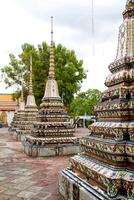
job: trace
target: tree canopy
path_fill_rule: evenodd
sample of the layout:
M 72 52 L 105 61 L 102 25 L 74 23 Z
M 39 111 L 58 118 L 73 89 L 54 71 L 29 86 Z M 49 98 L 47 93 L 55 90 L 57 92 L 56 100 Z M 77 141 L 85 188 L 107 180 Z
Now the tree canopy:
M 71 103 L 70 106 L 70 115 L 74 117 L 80 116 L 83 115 L 93 115 L 95 114 L 94 110 L 94 106 L 99 102 L 100 102 L 101 98 L 101 92 L 99 90 L 95 89 L 89 89 L 85 92 L 82 92 L 77 95 Z
M 43 44 L 39 44 L 36 48 L 34 45 L 28 44 L 27 43 L 22 45 L 22 51 L 20 55 L 16 56 L 13 54 L 9 54 L 10 61 L 8 66 L 4 66 L 1 71 L 4 75 L 4 80 L 8 87 L 12 86 L 13 85 L 21 85 L 23 81 L 23 85 L 25 93 L 28 87 L 29 73 L 30 57 L 32 54 L 33 66 L 33 86 L 34 94 L 36 99 L 37 105 L 39 105 L 44 94 L 44 90 L 47 78 L 49 66 L 50 46 L 45 42 L 41 43 Z M 76 53 L 72 50 L 68 50 L 67 48 L 60 44 L 59 44 L 54 48 L 55 54 L 55 69 L 56 79 L 58 83 L 60 96 L 63 96 L 65 105 L 69 106 L 72 101 L 74 97 L 74 94 L 78 92 L 81 88 L 81 84 L 86 77 L 86 73 L 84 70 L 83 65 L 83 61 L 76 58 Z

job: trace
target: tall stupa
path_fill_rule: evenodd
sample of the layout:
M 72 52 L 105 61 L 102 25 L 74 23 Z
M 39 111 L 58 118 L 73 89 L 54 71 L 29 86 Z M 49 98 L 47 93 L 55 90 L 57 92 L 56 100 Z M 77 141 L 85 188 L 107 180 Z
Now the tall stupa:
M 117 53 L 115 61 L 109 65 L 109 69 L 112 74 L 106 78 L 105 84 L 108 88 L 102 95 L 102 102 L 97 105 L 95 109 L 97 113 L 97 121 L 89 127 L 90 132 L 88 137 L 82 138 L 80 142 L 83 148 L 84 152 L 75 156 L 70 159 L 70 167 L 67 169 L 62 171 L 59 176 L 59 190 L 63 197 L 68 200 L 74 199 L 81 200 L 134 200 L 134 1 L 127 1 L 125 10 L 123 13 L 123 22 L 119 29 L 119 36 Z
M 38 111 L 33 92 L 32 75 L 32 55 L 30 58 L 30 70 L 29 87 L 29 92 L 27 98 L 26 107 L 25 105 L 25 110 L 22 120 L 20 122 L 19 129 L 16 130 L 17 137 L 17 141 L 18 139 L 19 141 L 24 139 L 26 134 L 30 134 L 32 129 L 33 129 L 35 121 L 37 120 Z
M 16 131 L 19 127 L 19 126 L 24 114 L 25 104 L 23 94 L 23 87 L 22 85 L 21 94 L 19 105 L 19 108 L 17 110 L 14 114 L 13 121 L 12 119 L 11 125 L 9 130 L 11 133 L 15 133 Z
M 51 36 L 50 57 L 50 63 L 48 77 L 46 84 L 44 96 L 41 103 L 39 113 L 38 120 L 34 125 L 34 129 L 31 134 L 31 135 L 26 137 L 26 142 L 23 143 L 25 153 L 31 156 L 49 156 L 64 155 L 73 154 L 79 152 L 79 145 L 77 144 L 77 140 L 74 136 L 74 132 L 75 132 L 74 128 L 69 121 L 68 118 L 67 112 L 64 106 L 61 98 L 59 95 L 58 87 L 57 82 L 55 78 L 55 74 L 54 53 L 53 30 L 53 17 L 51 17 Z

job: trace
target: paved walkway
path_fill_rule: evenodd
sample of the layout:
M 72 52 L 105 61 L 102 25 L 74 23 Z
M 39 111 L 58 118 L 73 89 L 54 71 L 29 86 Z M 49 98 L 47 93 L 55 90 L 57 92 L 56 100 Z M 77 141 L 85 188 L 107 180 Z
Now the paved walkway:
M 8 133 L 7 129 L 0 129 L 0 200 L 61 200 L 60 196 L 58 193 L 58 172 L 67 167 L 68 165 L 68 157 L 64 157 L 42 158 L 31 158 L 27 156 L 23 153 L 21 143 L 19 142 L 15 142 L 12 136 Z M 77 129 L 76 135 L 81 137 L 88 134 L 88 129 Z

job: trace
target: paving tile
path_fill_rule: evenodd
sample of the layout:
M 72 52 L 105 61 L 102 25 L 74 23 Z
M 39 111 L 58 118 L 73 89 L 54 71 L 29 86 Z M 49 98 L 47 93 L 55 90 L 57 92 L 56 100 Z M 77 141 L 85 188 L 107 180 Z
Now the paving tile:
M 18 192 L 17 197 L 27 198 L 30 198 L 34 196 L 35 196 L 34 192 L 27 191 L 23 191 L 19 193 Z
M 58 192 L 58 172 L 60 171 L 68 165 L 68 161 L 69 157 L 64 156 L 64 157 L 37 158 L 31 158 L 26 155 L 22 152 L 22 147 L 20 142 L 15 142 L 13 137 L 9 133 L 8 135 L 7 129 L 0 129 L 0 144 L 5 142 L 4 146 L 0 146 L 0 178 L 1 176 L 0 183 L 0 200 L 62 200 Z
M 21 178 L 17 178 L 19 179 L 15 179 L 10 182 L 17 184 L 18 184 L 24 181 L 21 180 Z
M 49 199 L 52 195 L 52 193 L 50 192 L 40 192 L 39 194 L 34 197 L 38 198 L 40 200 L 48 200 L 48 197 Z M 54 198 L 53 200 L 55 200 Z
M 56 200 L 54 199 L 59 200 L 63 200 L 63 198 L 62 197 L 58 195 L 59 196 L 53 195 L 52 195 L 46 199 L 47 200 Z M 46 198 L 42 199 L 43 200 L 45 200 L 45 199 Z
M 26 172 L 24 172 L 23 176 L 24 174 L 24 176 L 28 176 L 38 172 L 40 170 L 38 169 L 34 170 L 30 170 Z
M 6 177 L 0 177 L 0 182 L 6 179 Z
M 6 190 L 2 193 L 9 195 L 15 195 L 19 193 L 21 191 L 16 189 L 11 188 Z
M 26 182 L 31 178 L 29 177 L 20 177 L 11 181 L 13 183 L 19 183 L 17 184 L 21 183 Z
M 43 188 L 44 187 L 35 186 L 31 186 L 33 187 L 29 187 L 27 190 L 32 192 L 39 193 Z
M 13 188 L 17 185 L 16 184 L 9 182 L 11 183 L 6 184 L 8 183 L 6 183 L 0 187 L 4 187 L 6 189 L 15 189 Z
M 21 197 L 17 197 L 8 195 L 2 195 L 1 197 L 0 195 L 0 200 L 27 200 L 29 199 L 25 199 Z
M 3 186 L 0 186 L 0 193 L 4 192 L 7 188 Z
M 17 184 L 13 187 L 15 188 L 13 189 L 24 190 L 28 188 L 33 184 L 29 183 L 23 183 L 21 184 Z
M 12 171 L 11 174 L 16 175 L 22 175 L 24 173 L 20 171 Z

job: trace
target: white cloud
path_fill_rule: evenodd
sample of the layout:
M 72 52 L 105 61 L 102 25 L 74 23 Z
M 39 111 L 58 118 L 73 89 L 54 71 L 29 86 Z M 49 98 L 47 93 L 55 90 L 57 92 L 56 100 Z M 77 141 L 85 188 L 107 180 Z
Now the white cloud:
M 94 35 L 95 45 L 95 53 L 93 56 L 92 45 L 93 41 L 91 27 L 91 0 L 44 0 L 46 1 L 38 0 L 5 0 L 0 2 L 0 27 L 1 31 L 0 44 L 1 45 L 0 52 L 0 66 L 8 64 L 8 54 L 12 52 L 13 53 L 18 55 L 21 50 L 21 45 L 26 42 L 31 43 L 36 45 L 44 41 L 50 42 L 50 16 L 53 15 L 54 17 L 54 37 L 56 43 L 61 43 L 67 47 L 76 51 L 78 57 L 84 60 L 84 64 L 85 68 L 89 70 L 87 80 L 83 82 L 82 90 L 86 90 L 88 88 L 97 88 L 103 91 L 104 87 L 104 83 L 106 76 L 109 72 L 108 71 L 108 65 L 112 62 L 115 57 L 116 53 L 118 31 L 118 27 L 121 22 L 122 18 L 121 14 L 123 10 L 126 0 L 114 0 L 110 1 L 106 0 L 94 0 L 94 17 L 95 31 Z M 0 92 L 7 91 L 3 89 L 3 84 L 0 88 Z

